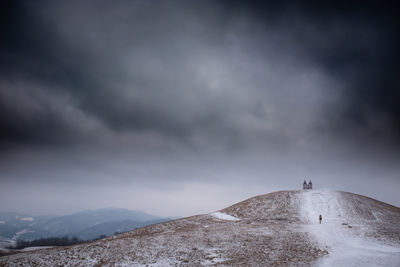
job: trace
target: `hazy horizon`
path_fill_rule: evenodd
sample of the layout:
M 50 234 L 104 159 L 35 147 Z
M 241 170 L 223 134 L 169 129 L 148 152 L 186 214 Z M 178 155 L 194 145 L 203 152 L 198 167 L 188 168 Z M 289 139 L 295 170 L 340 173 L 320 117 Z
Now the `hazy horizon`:
M 290 1 L 271 3 L 252 1 L 41 1 L 6 1 L 1 4 L 0 81 L 0 210 L 37 214 L 66 214 L 81 210 L 114 207 L 138 210 L 161 216 L 187 216 L 215 211 L 253 196 L 275 191 L 301 189 L 303 179 L 312 179 L 315 187 L 352 192 L 370 197 L 400 207 L 400 116 L 398 70 L 400 44 L 398 34 L 399 22 L 395 8 L 372 1 L 348 3 L 297 3 Z
M 158 214 L 146 211 L 139 208 L 128 208 L 112 206 L 92 208 L 71 210 L 60 213 L 55 212 L 51 213 L 43 213 L 39 212 L 33 213 L 28 210 L 26 212 L 22 211 L 8 210 L 1 210 L 0 213 L 18 213 L 26 215 L 39 216 L 59 216 L 70 215 L 76 213 L 88 211 L 94 211 L 108 209 L 123 209 L 131 211 L 138 211 L 145 212 L 146 214 L 163 217 L 173 217 L 171 218 L 180 217 L 186 217 L 196 215 L 211 213 L 221 209 L 226 208 L 232 205 L 245 200 L 249 198 L 255 197 L 259 195 L 277 192 L 282 191 L 292 191 L 290 190 L 285 190 L 280 190 L 253 195 L 240 199 L 235 202 L 230 203 L 226 203 L 226 205 L 222 207 L 208 207 L 204 208 L 199 211 L 191 213 L 189 211 L 185 214 L 178 215 L 176 214 L 170 214 L 166 213 Z M 314 189 L 312 190 L 335 191 L 343 191 L 341 190 L 333 190 L 326 188 L 319 189 Z M 350 192 L 348 193 L 361 194 L 356 192 Z M 303 189 L 301 189 L 291 189 L 295 191 Z M 386 203 L 395 206 L 394 204 L 385 202 Z M 371 197 L 372 196 L 363 195 L 367 197 Z M 377 199 L 376 200 L 384 202 L 384 201 Z

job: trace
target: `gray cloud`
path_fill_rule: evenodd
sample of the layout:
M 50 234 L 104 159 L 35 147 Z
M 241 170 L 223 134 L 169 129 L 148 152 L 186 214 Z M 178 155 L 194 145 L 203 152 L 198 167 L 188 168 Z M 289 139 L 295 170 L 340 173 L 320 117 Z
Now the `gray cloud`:
M 395 101 L 398 85 L 396 77 L 398 60 L 395 12 L 389 8 L 369 4 L 365 5 L 336 5 L 327 8 L 317 5 L 245 3 L 239 1 L 181 2 L 148 2 L 102 1 L 70 2 L 64 1 L 24 2 L 5 3 L 3 19 L 1 31 L 4 41 L 0 46 L 0 52 L 4 60 L 0 64 L 0 120 L 4 130 L 0 135 L 2 181 L 4 185 L 21 184 L 32 181 L 60 186 L 85 186 L 95 183 L 103 186 L 101 190 L 112 184 L 135 186 L 168 192 L 183 183 L 204 183 L 216 186 L 220 183 L 251 184 L 266 184 L 266 189 L 280 189 L 271 182 L 287 187 L 304 175 L 318 175 L 322 184 L 333 187 L 332 177 L 352 178 L 358 182 L 372 178 L 355 166 L 374 166 L 373 171 L 385 174 L 387 182 L 398 183 L 394 175 L 398 166 L 399 111 Z M 364 191 L 370 193 L 369 187 L 362 187 Z M 400 201 L 392 196 L 389 201 Z

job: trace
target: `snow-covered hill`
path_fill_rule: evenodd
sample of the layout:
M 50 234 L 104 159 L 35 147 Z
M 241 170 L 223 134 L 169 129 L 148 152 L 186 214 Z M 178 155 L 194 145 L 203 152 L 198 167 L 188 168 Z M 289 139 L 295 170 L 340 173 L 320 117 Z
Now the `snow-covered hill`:
M 70 247 L 54 248 L 21 253 L 0 258 L 0 265 L 10 266 L 19 265 L 28 265 L 53 266 L 57 265 L 76 266 L 93 266 L 97 265 L 114 266 L 209 266 L 213 265 L 224 266 L 310 266 L 314 265 L 329 266 L 400 266 L 400 209 L 396 207 L 365 197 L 349 193 L 327 191 L 305 190 L 303 191 L 282 191 L 254 197 L 214 213 L 200 215 L 148 226 L 115 236 L 89 243 Z M 320 213 L 323 217 L 322 224 L 317 221 Z
M 319 262 L 319 266 L 400 266 L 400 209 L 378 201 L 362 196 L 350 193 L 312 190 L 307 190 L 302 193 L 301 210 L 306 222 L 304 226 L 305 231 L 311 234 L 322 247 L 326 247 L 330 254 Z M 318 218 L 321 213 L 322 217 L 322 222 L 320 225 Z

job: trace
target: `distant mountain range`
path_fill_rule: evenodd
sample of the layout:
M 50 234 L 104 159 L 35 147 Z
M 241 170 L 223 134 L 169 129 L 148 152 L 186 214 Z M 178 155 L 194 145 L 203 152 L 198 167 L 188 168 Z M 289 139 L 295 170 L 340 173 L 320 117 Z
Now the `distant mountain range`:
M 48 237 L 57 237 L 66 236 L 71 237 L 75 236 L 81 239 L 88 240 L 96 238 L 102 235 L 111 235 L 117 232 L 123 232 L 148 225 L 167 221 L 172 219 L 152 215 L 139 211 L 115 208 L 104 208 L 106 209 L 88 210 L 62 216 L 37 216 L 10 212 L 4 213 L 0 213 L 0 246 L 4 246 L 16 240 L 31 240 Z

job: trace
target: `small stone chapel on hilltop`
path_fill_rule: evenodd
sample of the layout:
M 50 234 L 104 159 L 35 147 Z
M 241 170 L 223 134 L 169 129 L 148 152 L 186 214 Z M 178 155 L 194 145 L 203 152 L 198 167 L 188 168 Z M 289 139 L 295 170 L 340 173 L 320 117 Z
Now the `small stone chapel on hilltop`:
M 303 189 L 312 189 L 312 184 L 311 179 L 308 184 L 307 184 L 306 180 L 304 180 L 303 185 Z

